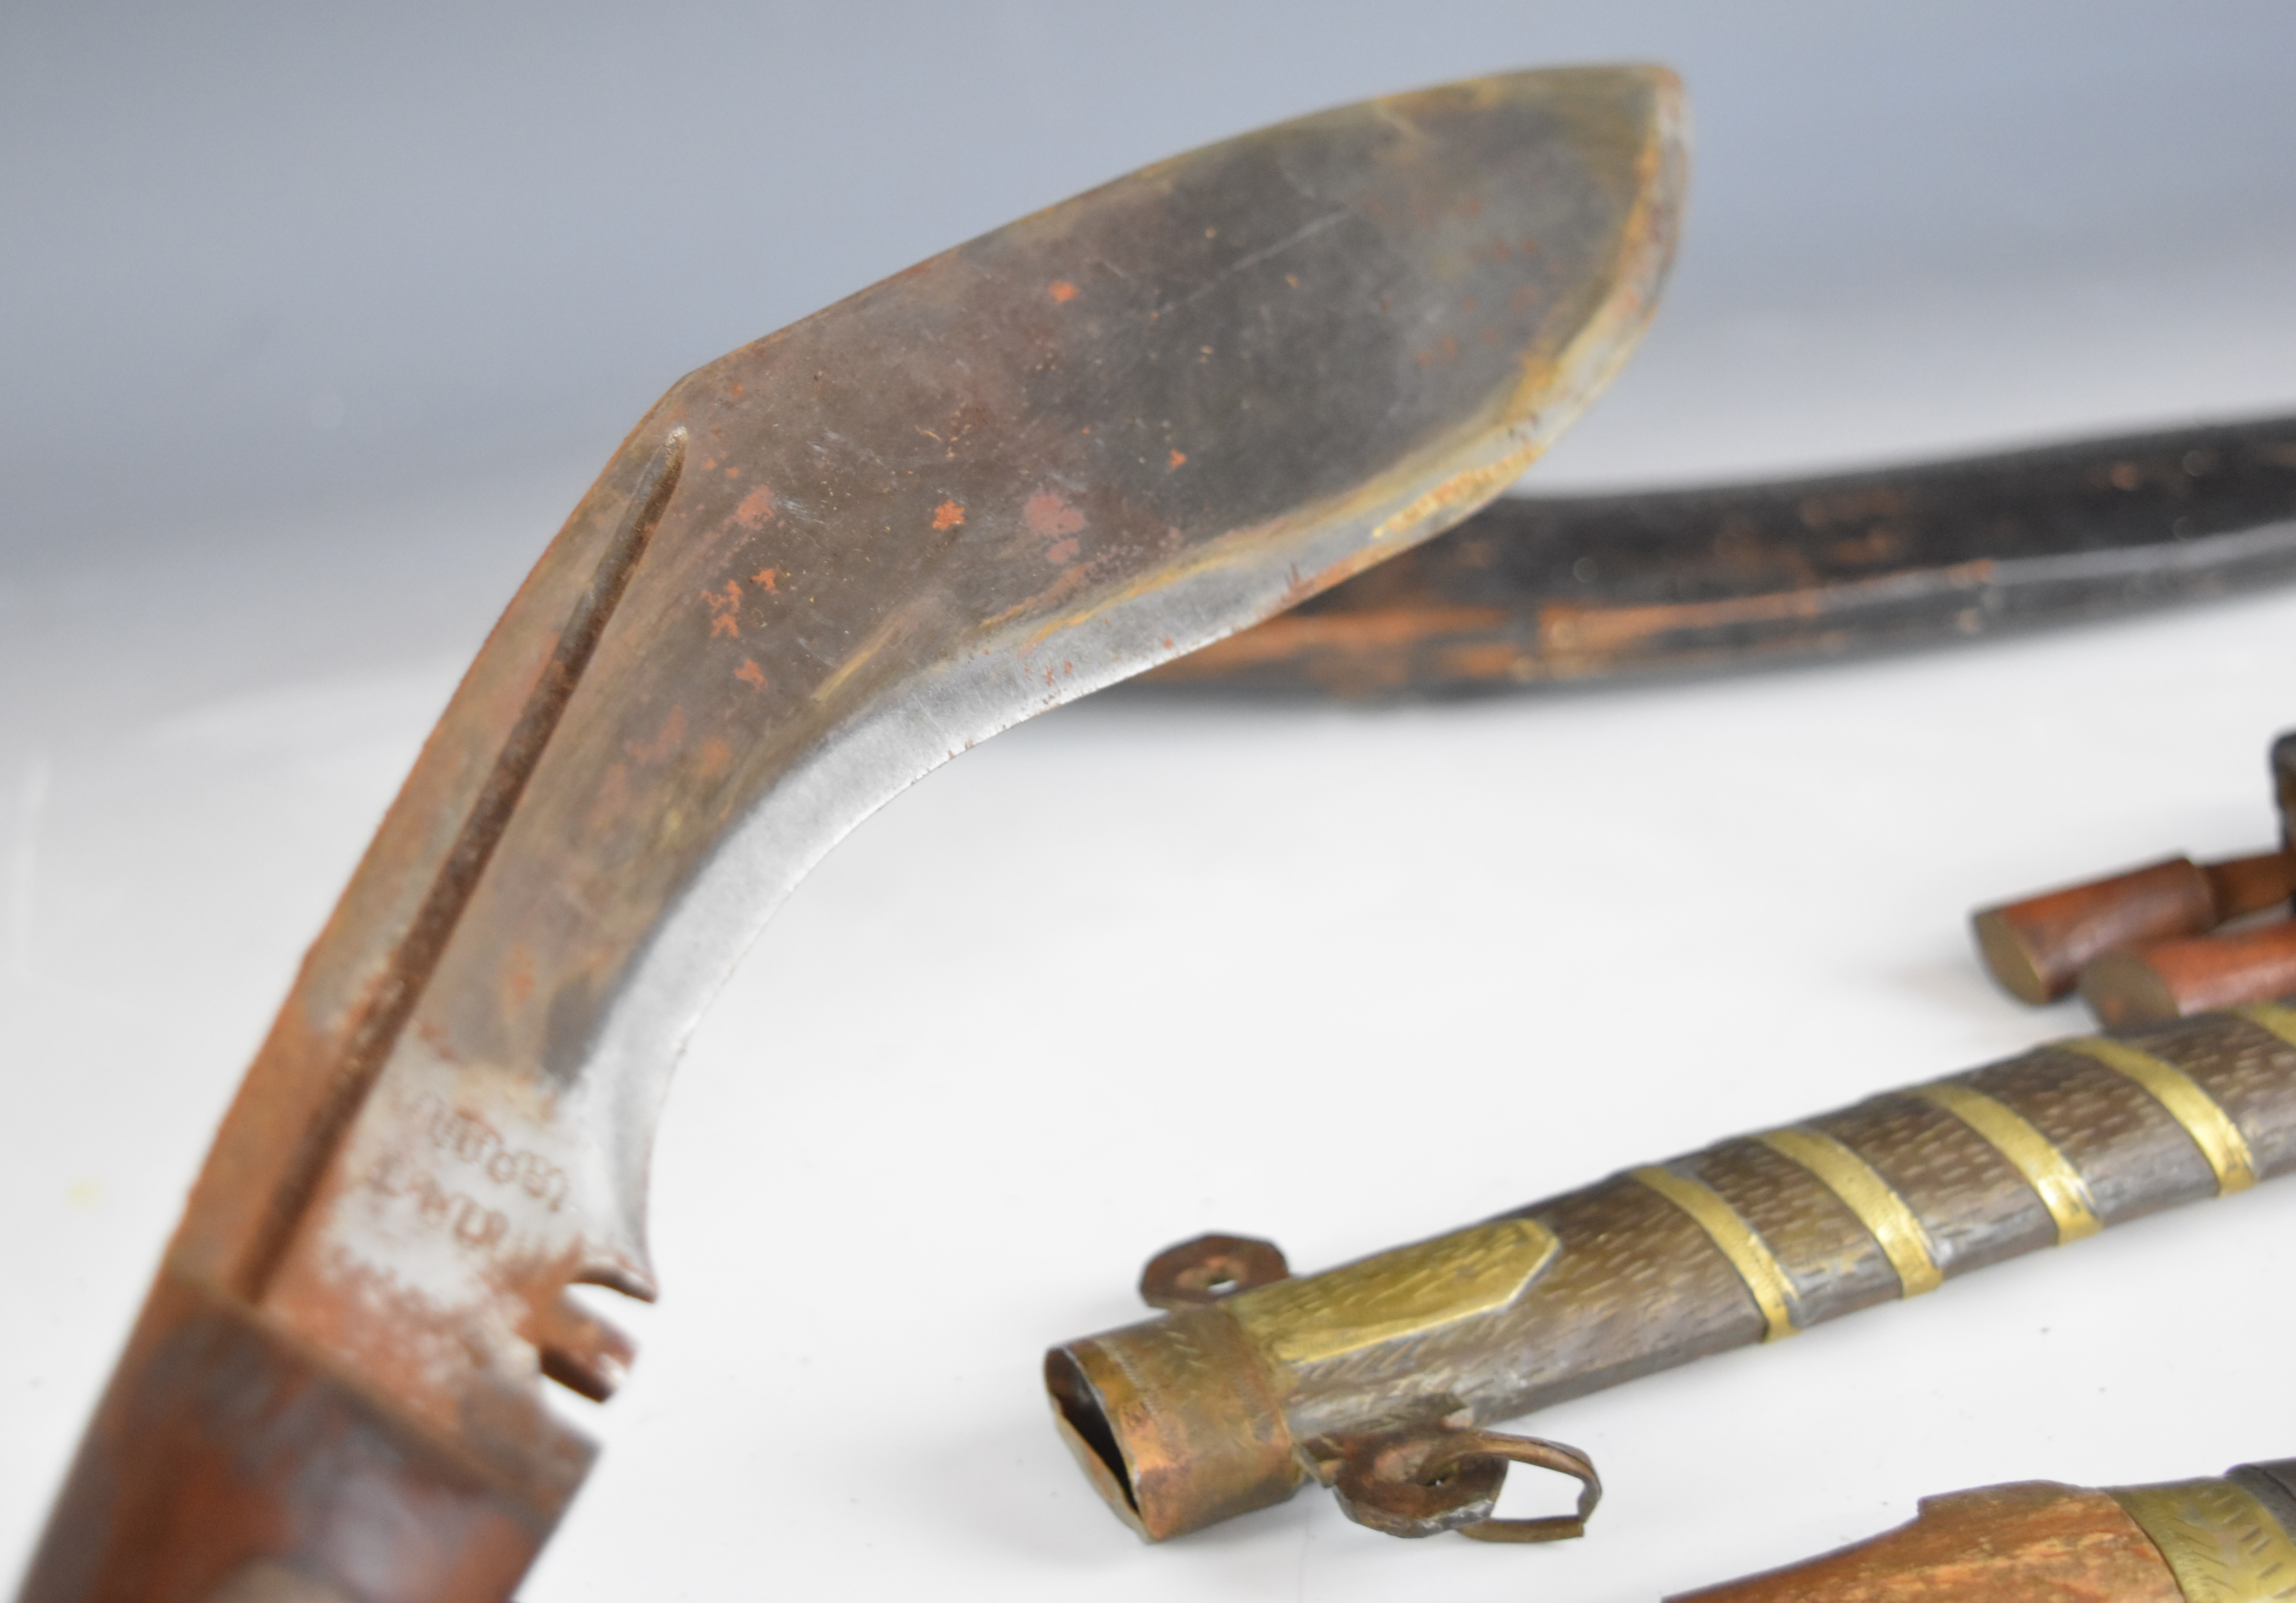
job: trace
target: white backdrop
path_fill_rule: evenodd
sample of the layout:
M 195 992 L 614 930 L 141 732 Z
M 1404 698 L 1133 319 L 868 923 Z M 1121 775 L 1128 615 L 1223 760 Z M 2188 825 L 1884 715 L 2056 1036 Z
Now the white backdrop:
M 1685 71 L 1702 139 L 1682 267 L 1641 357 L 1525 489 L 1757 473 L 2296 403 L 2296 105 L 2276 86 L 2296 30 L 2284 7 L 2159 5 L 1857 9 L 1373 5 L 1149 11 L 770 9 L 664 21 L 398 12 L 324 29 L 250 12 L 0 17 L 0 404 L 11 493 L 0 541 L 0 1189 L 13 1257 L 0 1337 L 0 1568 L 19 1565 L 225 1102 L 318 923 L 491 615 L 628 422 L 678 371 L 951 241 L 1172 150 L 1358 94 L 1544 60 L 1648 55 Z M 2264 744 L 2296 717 L 2296 593 L 1816 671 L 1382 711 L 1117 692 L 1011 733 L 931 778 L 842 845 L 780 916 L 688 1053 L 659 1147 L 653 1224 L 663 1303 L 611 1311 L 642 1342 L 634 1378 L 607 1408 L 564 1400 L 608 1444 L 596 1475 L 523 1595 L 532 1601 L 841 1594 L 1013 1599 L 1643 1599 L 1807 1553 L 1908 1517 L 1916 1495 L 2001 1479 L 2159 1480 L 2292 1451 L 2282 1275 L 2296 1186 L 2186 1209 L 1812 1332 L 1553 1410 L 1526 1426 L 1592 1451 L 1611 1490 L 1588 1540 L 1547 1550 L 1390 1541 L 1347 1524 L 1322 1492 L 1164 1549 L 1144 1549 L 1097 1505 L 1052 1434 L 1035 1374 L 1046 1343 L 1127 1319 L 1141 1260 L 1206 1228 L 1273 1236 L 1308 1270 L 2082 1026 L 2071 1007 L 2027 1013 L 1982 982 L 1961 932 L 1972 904 L 2176 850 L 2234 852 L 2271 838 Z

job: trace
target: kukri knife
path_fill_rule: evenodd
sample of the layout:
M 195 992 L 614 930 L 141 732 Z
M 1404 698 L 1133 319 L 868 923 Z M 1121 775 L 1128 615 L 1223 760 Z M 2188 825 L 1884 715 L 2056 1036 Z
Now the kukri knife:
M 31 1565 L 24 1603 L 489 1603 L 508 1598 L 583 1478 L 594 1449 L 544 1396 L 543 1377 L 603 1400 L 632 1357 L 627 1342 L 562 1296 L 576 1283 L 655 1295 L 644 1232 L 647 1153 L 668 1072 L 696 1019 L 777 902 L 841 834 L 930 769 L 1022 719 L 1219 639 L 1459 521 L 1513 481 L 1615 368 L 1645 321 L 1670 256 L 1685 174 L 1678 88 L 1662 70 L 1604 66 L 1490 78 L 1317 114 L 1161 163 L 963 245 L 688 375 L 641 420 L 523 584 L 462 683 L 304 966 L 222 1127 Z

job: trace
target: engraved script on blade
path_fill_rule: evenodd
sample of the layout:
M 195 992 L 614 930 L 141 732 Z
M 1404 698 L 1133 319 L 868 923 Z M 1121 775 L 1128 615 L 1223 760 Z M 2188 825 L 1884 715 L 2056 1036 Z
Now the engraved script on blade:
M 1464 1318 L 1505 1308 L 1521 1294 L 1560 1251 L 1556 1237 L 1537 1220 L 1497 1220 L 1429 1241 L 1373 1256 L 1317 1276 L 1283 1281 L 1233 1296 L 1225 1306 L 1273 1358 L 1288 1365 L 1312 1363 L 1436 1328 Z

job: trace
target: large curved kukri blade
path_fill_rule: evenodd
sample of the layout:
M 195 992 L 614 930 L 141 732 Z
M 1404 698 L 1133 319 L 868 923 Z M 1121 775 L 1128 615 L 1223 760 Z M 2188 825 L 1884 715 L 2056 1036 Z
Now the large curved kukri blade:
M 701 1010 L 776 903 L 840 835 L 923 772 L 1010 724 L 1243 628 L 1464 517 L 1528 464 L 1617 365 L 1644 321 L 1670 252 L 1684 170 L 1676 85 L 1658 70 L 1595 67 L 1484 79 L 1316 115 L 1160 164 L 964 245 L 690 374 L 639 423 L 521 588 L 472 668 L 306 964 L 223 1129 L 34 1565 L 28 1599 L 499 1599 L 510 1592 L 583 1475 L 591 1448 L 543 1403 L 538 1372 L 603 1397 L 627 1346 L 561 1296 L 573 1281 L 652 1295 L 642 1228 L 647 1150 L 668 1069 Z

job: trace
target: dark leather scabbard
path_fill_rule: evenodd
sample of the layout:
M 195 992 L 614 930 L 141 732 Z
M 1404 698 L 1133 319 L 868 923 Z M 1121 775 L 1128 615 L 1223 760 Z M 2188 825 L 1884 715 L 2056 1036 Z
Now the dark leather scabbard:
M 2296 418 L 2282 417 L 2074 442 L 1981 456 L 1766 483 L 1587 497 L 1501 499 L 1444 537 L 1260 625 L 1156 670 L 1156 682 L 1371 697 L 1455 694 L 1842 656 L 2122 614 L 2296 579 Z
M 1478 1426 L 1938 1286 L 1965 1272 L 2184 1202 L 2240 1189 L 2296 1165 L 2296 1009 L 2258 1007 L 2181 1020 L 2128 1038 L 2082 1038 L 1601 1181 L 1484 1223 L 1305 1278 L 1282 1278 L 1052 1350 L 1046 1372 L 1060 1429 L 1112 1509 L 1150 1540 L 1177 1535 L 1284 1499 L 1308 1479 L 1339 1481 L 1360 1437 Z

